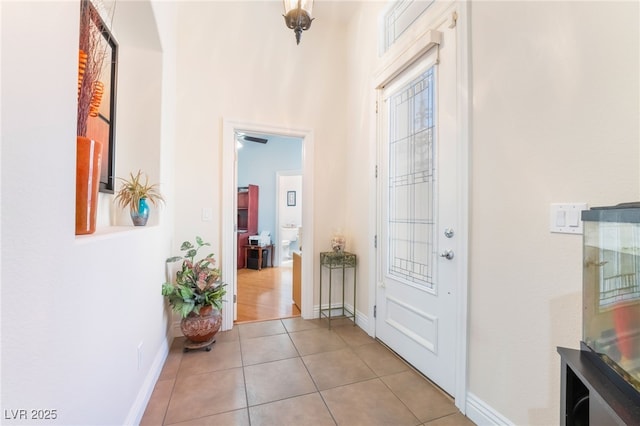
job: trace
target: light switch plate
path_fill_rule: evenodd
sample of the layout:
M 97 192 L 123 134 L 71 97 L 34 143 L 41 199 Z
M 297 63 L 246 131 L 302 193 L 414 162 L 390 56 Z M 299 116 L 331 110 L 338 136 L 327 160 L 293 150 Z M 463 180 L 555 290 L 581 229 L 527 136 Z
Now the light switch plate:
M 586 203 L 554 203 L 550 205 L 550 232 L 554 233 L 583 234 L 583 223 L 581 220 L 581 210 L 587 210 L 588 208 Z
M 201 214 L 202 221 L 212 221 L 213 215 L 213 209 L 209 207 L 204 207 L 206 208 L 202 208 L 202 216 Z

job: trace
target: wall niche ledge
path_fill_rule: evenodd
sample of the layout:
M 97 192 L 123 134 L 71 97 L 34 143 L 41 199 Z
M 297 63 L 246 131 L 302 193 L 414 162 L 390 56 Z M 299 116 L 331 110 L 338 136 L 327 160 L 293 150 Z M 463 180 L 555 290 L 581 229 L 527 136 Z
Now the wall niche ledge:
M 132 234 L 136 233 L 155 232 L 160 230 L 160 225 L 147 225 L 145 226 L 114 226 L 104 227 L 96 229 L 95 233 L 87 235 L 76 235 L 75 238 L 77 244 L 84 244 L 98 241 L 109 240 L 131 235 Z

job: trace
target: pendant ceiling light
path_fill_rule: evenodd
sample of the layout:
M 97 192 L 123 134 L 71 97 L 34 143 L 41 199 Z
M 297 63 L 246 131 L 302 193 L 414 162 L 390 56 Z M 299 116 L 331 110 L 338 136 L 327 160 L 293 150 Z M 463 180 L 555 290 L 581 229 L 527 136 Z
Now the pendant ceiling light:
M 285 13 L 284 16 L 287 27 L 294 30 L 297 44 L 299 44 L 301 36 L 303 30 L 307 30 L 310 28 L 313 18 L 311 18 L 313 5 L 313 0 L 283 0 Z

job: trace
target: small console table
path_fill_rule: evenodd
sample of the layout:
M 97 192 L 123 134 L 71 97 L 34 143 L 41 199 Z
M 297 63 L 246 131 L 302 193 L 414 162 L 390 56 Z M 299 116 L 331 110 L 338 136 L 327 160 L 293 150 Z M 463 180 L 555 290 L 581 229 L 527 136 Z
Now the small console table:
M 328 317 L 329 325 L 329 330 L 331 327 L 331 320 L 337 318 L 353 318 L 353 325 L 356 325 L 356 268 L 357 260 L 355 254 L 347 252 L 320 252 L 320 283 L 319 318 Z M 337 269 L 342 271 L 342 293 L 341 306 L 335 307 L 332 304 L 332 279 L 333 271 Z M 349 310 L 345 305 L 345 273 L 346 269 L 353 269 L 353 310 Z M 328 308 L 322 308 L 322 281 L 323 269 L 327 269 L 329 273 L 328 298 Z M 331 311 L 335 309 L 341 309 L 342 315 L 333 316 Z

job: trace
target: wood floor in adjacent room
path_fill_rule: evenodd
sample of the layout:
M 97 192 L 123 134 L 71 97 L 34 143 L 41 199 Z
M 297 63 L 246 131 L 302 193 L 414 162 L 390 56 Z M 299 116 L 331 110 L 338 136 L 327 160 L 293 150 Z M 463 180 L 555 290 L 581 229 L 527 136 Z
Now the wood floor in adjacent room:
M 277 267 L 268 267 L 257 270 L 244 268 L 237 271 L 238 298 L 238 313 L 236 323 L 270 320 L 300 316 L 300 311 L 292 300 L 292 263 L 284 263 Z

